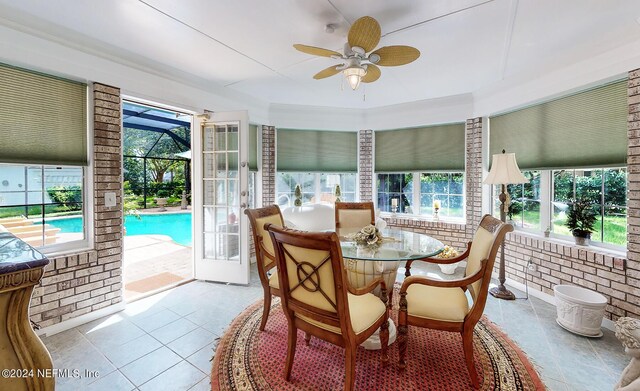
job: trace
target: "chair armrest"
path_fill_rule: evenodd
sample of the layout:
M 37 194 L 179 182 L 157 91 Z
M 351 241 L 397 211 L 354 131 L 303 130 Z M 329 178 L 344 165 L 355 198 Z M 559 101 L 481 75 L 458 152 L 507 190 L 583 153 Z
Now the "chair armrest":
M 456 257 L 452 258 L 442 258 L 432 257 L 420 259 L 418 260 L 431 263 L 444 264 L 450 264 L 455 263 L 461 261 L 465 259 L 469 256 L 471 248 L 472 242 L 468 242 L 466 251 L 462 254 Z
M 400 291 L 401 293 L 406 291 L 411 284 L 418 284 L 446 288 L 458 287 L 465 289 L 469 285 L 479 280 L 483 277 L 484 273 L 485 264 L 488 260 L 484 258 L 481 262 L 482 266 L 476 273 L 463 279 L 451 280 L 436 280 L 421 276 L 412 276 L 405 278 Z
M 461 261 L 465 259 L 469 256 L 471 248 L 472 242 L 470 241 L 467 245 L 467 250 L 462 254 L 457 257 L 453 258 L 439 258 L 431 257 L 406 261 L 405 268 L 406 269 L 405 273 L 405 277 L 410 277 L 411 275 L 410 269 L 413 262 L 418 261 L 422 261 L 430 263 L 441 264 L 450 264 L 455 263 Z
M 262 255 L 262 257 L 265 257 L 271 261 L 267 265 L 265 262 L 265 271 L 267 271 L 276 266 L 276 259 L 267 252 L 263 244 L 263 239 L 262 237 L 258 237 L 260 254 L 256 254 L 258 257 L 258 255 Z
M 381 287 L 381 289 L 386 291 L 386 285 L 382 277 L 378 277 L 370 282 L 369 284 L 364 287 L 360 288 L 354 288 L 351 284 L 347 282 L 348 290 L 350 294 L 357 295 L 362 295 L 366 293 L 369 293 L 375 289 L 379 284 Z

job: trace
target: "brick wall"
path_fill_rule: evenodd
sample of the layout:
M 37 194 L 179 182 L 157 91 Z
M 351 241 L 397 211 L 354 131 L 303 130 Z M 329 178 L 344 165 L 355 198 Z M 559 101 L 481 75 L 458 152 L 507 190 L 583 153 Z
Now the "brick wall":
M 261 166 L 262 188 L 262 206 L 267 206 L 275 203 L 276 189 L 276 156 L 275 152 L 276 148 L 276 129 L 272 126 L 262 125 L 262 149 Z
M 466 202 L 465 212 L 466 222 L 466 233 L 469 238 L 473 237 L 474 232 L 482 217 L 482 118 L 475 118 L 466 120 L 465 139 L 465 186 L 466 192 L 465 196 Z
M 374 133 L 372 130 L 360 130 L 358 133 L 358 167 L 359 189 L 359 200 L 363 202 L 366 201 L 373 201 L 374 166 L 374 157 L 373 153 Z
M 122 168 L 120 90 L 109 86 L 93 83 L 94 99 L 94 136 L 93 141 L 94 155 L 92 163 L 94 168 L 93 182 L 94 186 L 93 200 L 94 216 L 94 249 L 75 253 L 51 259 L 51 263 L 45 269 L 45 273 L 41 282 L 34 291 L 32 298 L 30 312 L 31 319 L 43 328 L 117 303 L 122 300 L 122 255 L 123 247 L 122 238 L 123 228 L 122 193 Z M 104 194 L 107 190 L 117 194 L 116 206 L 108 208 L 104 206 Z

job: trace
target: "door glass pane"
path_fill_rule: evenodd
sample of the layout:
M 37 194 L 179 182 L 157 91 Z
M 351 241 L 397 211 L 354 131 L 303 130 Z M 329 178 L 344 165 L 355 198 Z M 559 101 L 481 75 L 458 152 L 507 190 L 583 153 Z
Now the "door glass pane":
M 204 254 L 205 258 L 219 260 L 240 260 L 240 243 L 239 227 L 240 205 L 239 176 L 239 129 L 237 125 L 215 125 L 213 129 L 214 137 L 211 154 L 205 154 L 205 179 L 208 175 L 214 179 L 204 181 Z

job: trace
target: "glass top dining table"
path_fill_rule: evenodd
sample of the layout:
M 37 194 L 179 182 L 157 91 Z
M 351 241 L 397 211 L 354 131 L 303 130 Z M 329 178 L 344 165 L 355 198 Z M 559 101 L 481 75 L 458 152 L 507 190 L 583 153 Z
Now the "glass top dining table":
M 432 257 L 443 251 L 444 247 L 443 243 L 436 239 L 425 234 L 397 229 L 386 229 L 381 231 L 383 238 L 382 244 L 378 247 L 374 249 L 363 246 L 356 245 L 354 241 L 350 240 L 346 237 L 340 237 L 340 240 L 343 258 L 357 259 L 368 261 L 404 261 Z

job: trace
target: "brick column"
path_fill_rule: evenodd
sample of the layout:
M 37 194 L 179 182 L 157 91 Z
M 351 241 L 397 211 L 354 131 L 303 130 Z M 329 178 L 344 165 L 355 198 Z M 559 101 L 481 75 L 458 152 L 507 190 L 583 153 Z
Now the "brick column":
M 262 125 L 262 157 L 261 161 L 262 189 L 262 206 L 267 206 L 275 203 L 276 187 L 276 167 L 275 163 L 276 155 L 276 129 L 272 126 Z
M 466 121 L 466 132 L 465 176 L 466 198 L 466 229 L 468 237 L 472 237 L 482 217 L 482 118 L 473 118 Z
M 373 130 L 360 130 L 358 133 L 358 163 L 359 185 L 359 201 L 373 201 L 373 193 L 372 188 L 374 181 L 374 157 L 373 153 L 374 141 L 374 134 Z
M 627 190 L 628 198 L 628 216 L 627 229 L 628 233 L 627 258 L 627 282 L 628 288 L 635 290 L 635 296 L 631 296 L 636 304 L 634 313 L 640 313 L 640 191 L 640 68 L 629 72 L 628 78 L 628 158 L 627 162 L 628 176 Z
M 122 301 L 122 253 L 123 249 L 122 166 L 120 89 L 96 83 L 93 85 L 94 97 L 94 137 L 93 141 L 94 193 L 91 198 L 94 206 L 94 249 L 68 254 L 52 259 L 50 264 L 46 267 L 44 277 L 33 293 L 30 310 L 30 318 L 42 327 L 49 326 L 117 303 Z M 116 207 L 104 207 L 104 195 L 107 191 L 116 193 Z

